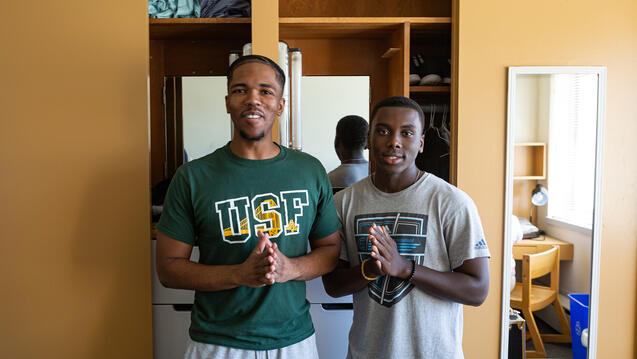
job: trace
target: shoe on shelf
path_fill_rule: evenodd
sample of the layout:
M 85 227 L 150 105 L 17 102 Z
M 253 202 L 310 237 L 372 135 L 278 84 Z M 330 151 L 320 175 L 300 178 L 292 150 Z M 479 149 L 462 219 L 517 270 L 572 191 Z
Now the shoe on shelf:
M 442 81 L 442 77 L 436 74 L 429 74 L 427 75 L 426 75 L 421 79 L 419 84 L 422 85 L 436 85 L 440 84 Z
M 420 83 L 421 77 L 417 74 L 410 74 L 409 77 L 409 81 L 410 85 L 416 85 Z

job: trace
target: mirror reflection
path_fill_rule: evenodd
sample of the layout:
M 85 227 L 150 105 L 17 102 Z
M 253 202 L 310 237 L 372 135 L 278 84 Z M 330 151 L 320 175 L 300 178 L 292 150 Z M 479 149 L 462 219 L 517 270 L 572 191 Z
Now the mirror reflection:
M 308 153 L 319 159 L 328 172 L 339 166 L 340 162 L 334 149 L 334 138 L 337 121 L 347 115 L 358 115 L 367 120 L 369 115 L 369 76 L 302 76 L 302 119 L 303 151 Z M 225 145 L 231 138 L 231 124 L 225 108 L 224 98 L 227 92 L 226 85 L 226 77 L 221 76 L 209 77 L 181 77 L 181 83 L 183 143 L 185 160 L 190 161 L 204 156 Z M 363 155 L 368 159 L 367 150 Z
M 595 207 L 597 139 L 600 75 L 597 70 L 579 72 L 574 70 L 565 71 L 527 68 L 510 68 L 509 119 L 505 246 L 509 258 L 505 260 L 505 275 L 503 299 L 511 309 L 503 322 L 508 338 L 508 357 L 586 358 L 589 345 L 589 301 L 592 293 L 591 278 L 596 269 L 591 266 L 595 237 L 593 229 L 597 212 Z

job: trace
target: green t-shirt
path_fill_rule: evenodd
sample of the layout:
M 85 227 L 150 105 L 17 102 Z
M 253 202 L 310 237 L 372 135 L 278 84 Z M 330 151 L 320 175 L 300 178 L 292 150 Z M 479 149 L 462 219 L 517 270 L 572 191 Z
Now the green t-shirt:
M 201 263 L 209 265 L 227 265 L 243 263 L 258 242 L 257 231 L 268 232 L 271 240 L 278 245 L 282 253 L 289 257 L 299 257 L 307 252 L 308 240 L 323 238 L 339 230 L 340 224 L 335 210 L 330 182 L 320 162 L 311 156 L 282 147 L 279 156 L 265 160 L 250 160 L 238 157 L 226 145 L 209 155 L 181 166 L 171 182 L 157 229 L 163 234 L 186 243 L 199 246 Z M 196 291 L 189 333 L 193 341 L 253 350 L 267 350 L 285 347 L 305 339 L 314 333 L 303 281 L 290 281 L 258 288 L 243 287 L 213 292 Z

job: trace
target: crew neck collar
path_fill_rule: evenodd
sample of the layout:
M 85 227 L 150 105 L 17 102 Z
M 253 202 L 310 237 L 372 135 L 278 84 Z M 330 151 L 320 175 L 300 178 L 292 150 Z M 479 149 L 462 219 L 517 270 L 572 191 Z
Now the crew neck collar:
M 285 159 L 287 155 L 287 148 L 284 147 L 275 142 L 272 142 L 279 147 L 279 153 L 274 157 L 267 159 L 259 160 L 249 159 L 238 156 L 231 151 L 230 146 L 230 141 L 224 146 L 223 150 L 228 159 L 235 163 L 242 165 L 254 167 L 259 167 L 269 165 Z
M 376 193 L 381 195 L 390 197 L 399 196 L 413 189 L 418 186 L 426 180 L 429 176 L 428 172 L 423 171 L 422 176 L 413 183 L 407 187 L 397 192 L 386 192 L 382 191 L 376 187 L 372 180 L 372 175 L 368 176 L 366 179 L 369 185 Z

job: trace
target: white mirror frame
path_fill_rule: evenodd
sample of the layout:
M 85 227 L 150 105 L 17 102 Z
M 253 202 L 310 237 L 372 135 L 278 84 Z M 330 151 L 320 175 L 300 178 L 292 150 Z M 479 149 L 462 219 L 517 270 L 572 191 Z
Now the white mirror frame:
M 517 75 L 584 74 L 596 74 L 598 78 L 597 111 L 595 160 L 594 213 L 592 229 L 591 276 L 589 310 L 589 333 L 588 358 L 596 359 L 599 294 L 601 235 L 602 202 L 601 198 L 603 163 L 606 81 L 606 67 L 568 66 L 525 66 L 525 67 L 508 67 L 508 85 L 506 171 L 504 222 L 504 233 L 502 281 L 501 344 L 500 358 L 508 359 L 508 316 L 510 297 L 510 276 L 505 274 L 510 272 L 512 257 L 508 251 L 511 246 L 510 239 L 510 216 L 512 212 L 513 192 L 513 164 L 515 131 L 514 124 Z

